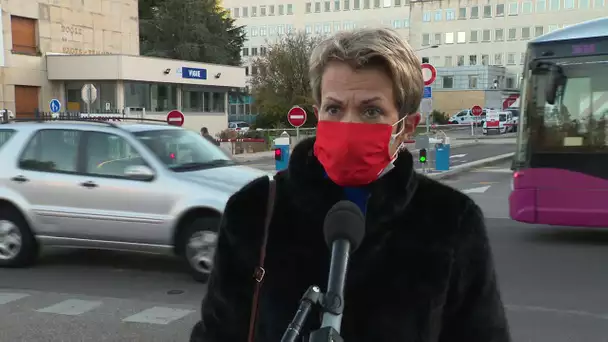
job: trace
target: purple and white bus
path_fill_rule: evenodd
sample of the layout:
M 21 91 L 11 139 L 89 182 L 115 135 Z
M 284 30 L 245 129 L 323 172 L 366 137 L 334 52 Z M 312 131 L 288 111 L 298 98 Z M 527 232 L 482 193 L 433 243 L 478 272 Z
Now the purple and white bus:
M 513 190 L 509 199 L 511 218 L 517 221 L 530 223 L 569 226 L 608 227 L 608 21 L 607 17 L 570 26 L 547 34 L 530 41 L 527 48 L 525 68 L 523 73 L 517 146 L 513 163 Z

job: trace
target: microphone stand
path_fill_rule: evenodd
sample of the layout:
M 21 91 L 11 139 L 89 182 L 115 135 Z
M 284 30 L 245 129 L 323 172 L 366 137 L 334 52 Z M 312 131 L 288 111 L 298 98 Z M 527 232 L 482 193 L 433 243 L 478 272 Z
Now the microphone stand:
M 313 305 L 320 306 L 324 313 L 341 314 L 343 309 L 343 299 L 337 295 L 325 294 L 321 293 L 318 286 L 314 285 L 309 287 L 302 297 L 297 311 L 293 319 L 282 337 L 281 342 L 296 342 L 301 332 L 301 328 L 305 323 L 312 309 Z M 309 335 L 309 342 L 345 342 L 337 331 L 332 326 L 327 326 L 314 331 Z

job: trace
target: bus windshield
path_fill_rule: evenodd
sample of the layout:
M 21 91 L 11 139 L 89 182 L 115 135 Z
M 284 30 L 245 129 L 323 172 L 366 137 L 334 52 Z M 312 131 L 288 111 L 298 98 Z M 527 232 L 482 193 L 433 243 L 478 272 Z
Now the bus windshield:
M 558 67 L 563 77 L 557 86 L 551 87 L 552 75 L 547 68 L 540 67 L 533 70 L 527 81 L 528 96 L 525 103 L 532 149 L 538 152 L 575 152 L 608 151 L 608 140 L 606 128 L 606 122 L 608 110 L 608 62 L 605 56 L 596 56 L 592 57 L 581 57 L 547 60 L 548 64 Z M 554 87 L 555 93 L 555 98 L 552 105 L 548 103 L 547 96 Z

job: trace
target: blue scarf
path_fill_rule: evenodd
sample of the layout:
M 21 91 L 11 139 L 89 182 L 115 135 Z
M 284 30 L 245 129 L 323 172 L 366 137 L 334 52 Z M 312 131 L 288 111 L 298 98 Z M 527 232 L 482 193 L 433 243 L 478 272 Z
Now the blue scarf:
M 367 200 L 369 196 L 369 190 L 363 187 L 344 187 L 343 190 L 345 199 L 350 201 L 356 204 L 360 209 L 365 216 L 367 207 L 366 209 Z M 325 174 L 325 178 L 329 178 L 326 172 Z

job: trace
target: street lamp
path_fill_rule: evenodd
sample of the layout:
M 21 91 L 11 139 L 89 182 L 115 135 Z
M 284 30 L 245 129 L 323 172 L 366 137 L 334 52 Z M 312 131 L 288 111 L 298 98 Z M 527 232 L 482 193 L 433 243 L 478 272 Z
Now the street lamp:
M 431 49 L 437 48 L 440 46 L 436 45 L 431 45 L 433 46 L 430 46 L 422 48 L 415 50 L 415 52 L 422 51 L 422 50 Z

